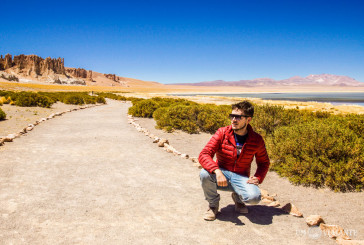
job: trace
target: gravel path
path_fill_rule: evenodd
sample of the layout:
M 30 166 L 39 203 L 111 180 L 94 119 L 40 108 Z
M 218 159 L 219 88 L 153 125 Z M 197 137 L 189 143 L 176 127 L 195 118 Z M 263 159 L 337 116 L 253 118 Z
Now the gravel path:
M 245 216 L 235 214 L 230 194 L 222 191 L 221 212 L 215 222 L 205 222 L 202 218 L 206 205 L 199 182 L 199 170 L 192 166 L 191 161 L 177 157 L 158 148 L 151 140 L 135 130 L 127 121 L 126 115 L 128 104 L 109 100 L 108 105 L 96 107 L 66 114 L 38 126 L 31 132 L 12 143 L 8 143 L 0 148 L 0 244 L 270 244 L 336 244 L 332 240 L 321 236 L 316 238 L 314 232 L 310 231 L 303 220 L 282 213 L 280 209 L 258 205 L 249 207 L 250 213 Z

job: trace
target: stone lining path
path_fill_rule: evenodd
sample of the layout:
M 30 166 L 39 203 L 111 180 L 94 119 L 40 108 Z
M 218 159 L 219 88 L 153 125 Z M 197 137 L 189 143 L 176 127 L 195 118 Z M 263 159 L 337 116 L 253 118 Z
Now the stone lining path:
M 199 182 L 199 170 L 191 165 L 191 161 L 170 154 L 159 148 L 128 123 L 126 115 L 129 104 L 108 100 L 108 105 L 91 108 L 67 114 L 38 126 L 28 134 L 0 148 L 0 244 L 337 244 L 323 236 L 315 237 L 315 231 L 308 228 L 303 220 L 284 213 L 278 208 L 257 205 L 249 208 L 250 212 L 247 216 L 235 214 L 232 200 L 229 193 L 222 193 L 221 210 L 217 220 L 213 222 L 206 222 L 202 218 L 206 205 Z

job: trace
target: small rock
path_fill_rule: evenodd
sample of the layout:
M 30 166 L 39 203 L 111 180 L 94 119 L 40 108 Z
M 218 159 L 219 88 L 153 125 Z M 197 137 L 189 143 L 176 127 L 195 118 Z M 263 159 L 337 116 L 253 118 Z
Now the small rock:
M 269 204 L 273 202 L 272 200 L 268 199 L 267 200 L 264 196 L 261 200 L 261 202 L 265 204 Z
M 267 205 L 267 206 L 274 207 L 279 207 L 280 205 L 279 201 L 275 201 L 273 202 L 272 202 L 268 204 Z
M 197 163 L 199 162 L 197 157 L 192 157 L 190 158 L 192 162 Z
M 7 135 L 4 139 L 3 137 L 4 142 L 12 142 L 16 137 L 16 135 L 14 134 L 11 134 Z
M 197 168 L 202 169 L 202 167 L 200 163 L 198 162 L 197 162 L 193 163 L 194 168 L 195 167 L 199 167 Z
M 160 147 L 163 147 L 165 143 L 166 144 L 169 144 L 169 141 L 166 139 L 160 139 L 158 143 L 159 148 Z
M 153 139 L 156 137 L 154 134 L 149 134 L 149 137 Z
M 345 240 L 349 240 L 350 238 L 345 232 L 343 228 L 337 225 L 329 225 L 322 223 L 321 222 L 320 227 L 321 231 L 325 234 L 331 238 L 340 238 Z
M 321 224 L 319 223 L 324 223 L 324 221 L 320 215 L 311 215 L 306 218 L 306 222 L 308 226 L 317 226 Z
M 153 143 L 158 143 L 160 139 L 157 137 L 155 137 L 153 141 Z
M 28 131 L 32 131 L 33 129 L 33 127 L 27 127 L 26 130 Z
M 290 203 L 286 204 L 286 205 L 282 207 L 282 210 L 296 217 L 303 217 L 303 214 L 299 211 L 297 207 Z
M 261 193 L 261 195 L 263 198 L 269 196 L 268 191 L 263 189 L 260 189 Z
M 176 150 L 175 149 L 167 143 L 163 143 L 164 148 L 167 152 L 172 153 Z M 158 145 L 159 147 L 159 143 L 160 143 L 159 141 Z
M 273 202 L 277 200 L 273 197 L 271 196 L 264 196 L 264 199 L 271 200 L 269 201 Z
M 188 159 L 189 157 L 189 155 L 185 154 L 183 154 L 179 155 L 183 158 Z
M 0 138 L 0 146 L 4 144 L 4 142 L 5 142 L 3 138 Z

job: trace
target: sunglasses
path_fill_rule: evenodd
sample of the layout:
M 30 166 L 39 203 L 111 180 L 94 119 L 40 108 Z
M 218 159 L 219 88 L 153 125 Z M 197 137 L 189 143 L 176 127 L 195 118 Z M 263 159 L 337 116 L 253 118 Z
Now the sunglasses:
M 229 114 L 230 121 L 231 120 L 235 119 L 234 118 L 239 121 L 240 119 L 241 121 L 242 117 L 243 117 L 247 118 L 251 116 L 242 115 L 234 114 Z

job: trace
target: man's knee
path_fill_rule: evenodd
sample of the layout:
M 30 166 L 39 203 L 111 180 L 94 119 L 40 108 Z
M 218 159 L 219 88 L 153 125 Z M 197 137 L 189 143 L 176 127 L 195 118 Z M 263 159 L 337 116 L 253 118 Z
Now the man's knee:
M 258 192 L 251 192 L 245 195 L 246 196 L 240 195 L 239 196 L 240 198 L 244 203 L 249 204 L 258 204 L 261 200 L 261 195 L 260 191 Z
M 210 174 L 207 170 L 203 169 L 201 169 L 200 174 L 200 178 L 201 182 L 203 182 L 207 180 L 211 180 L 211 178 Z

